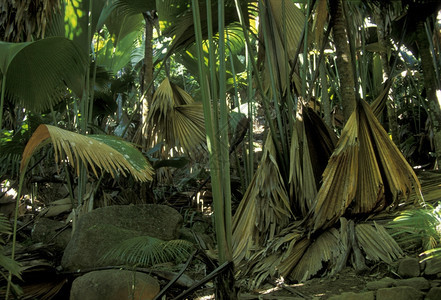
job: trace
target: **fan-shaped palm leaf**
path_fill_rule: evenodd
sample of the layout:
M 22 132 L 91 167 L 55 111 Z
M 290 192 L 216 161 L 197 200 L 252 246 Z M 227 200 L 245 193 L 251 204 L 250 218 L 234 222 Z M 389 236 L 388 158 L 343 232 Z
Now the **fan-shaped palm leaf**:
M 173 0 L 165 0 L 157 2 L 157 7 L 161 31 L 166 36 L 172 37 L 173 41 L 170 47 L 169 51 L 179 51 L 186 48 L 195 42 L 194 25 L 192 11 L 190 4 L 191 1 Z M 225 1 L 225 26 L 229 26 L 229 25 L 239 21 L 234 3 L 234 1 Z M 207 17 L 206 10 L 207 12 L 206 1 L 199 1 L 202 34 L 202 38 L 206 39 L 208 36 Z M 213 32 L 216 33 L 218 30 L 218 11 L 217 2 L 213 0 L 211 9 L 212 15 Z M 243 11 L 246 11 L 250 1 L 241 1 L 241 5 L 243 6 Z M 243 40 L 237 39 L 240 44 L 243 44 Z M 235 39 L 231 39 L 230 42 L 234 43 Z M 232 31 L 237 33 L 239 31 Z
M 2 57 L 1 66 L 1 70 L 6 77 L 6 96 L 27 108 L 36 112 L 40 112 L 49 108 L 57 103 L 66 92 L 66 87 L 72 89 L 77 95 L 81 95 L 84 84 L 84 76 L 86 68 L 85 63 L 85 59 L 75 44 L 71 41 L 65 38 L 59 37 L 53 37 L 34 42 L 15 45 L 8 43 L 0 42 L 0 53 Z
M 183 240 L 175 240 L 165 241 L 148 236 L 140 236 L 125 240 L 109 249 L 100 260 L 107 262 L 116 261 L 119 263 L 130 265 L 135 265 L 145 267 L 166 262 L 176 261 L 174 262 L 184 261 L 190 255 L 193 244 L 190 242 Z
M 389 224 L 389 227 L 393 229 L 393 236 L 400 245 L 418 245 L 422 244 L 424 250 L 429 250 L 441 244 L 441 233 L 439 227 L 441 223 L 441 218 L 440 207 L 434 208 L 428 205 L 426 207 L 419 209 L 412 209 L 404 211 Z M 437 182 L 437 188 L 439 188 L 439 182 Z
M 344 214 L 350 205 L 353 213 L 368 213 L 383 209 L 388 205 L 397 203 L 399 195 L 407 195 L 412 191 L 412 186 L 420 193 L 420 184 L 414 172 L 393 142 L 390 139 L 382 126 L 372 112 L 368 104 L 364 101 L 360 101 L 344 128 L 339 142 L 329 161 L 328 165 L 323 174 L 323 183 L 317 195 L 312 222 L 313 226 L 312 231 L 331 226 Z M 385 195 L 391 195 L 390 199 Z
M 41 124 L 36 130 L 29 141 L 24 151 L 20 169 L 23 173 L 31 157 L 37 149 L 51 141 L 54 145 L 56 161 L 66 156 L 70 164 L 79 172 L 80 163 L 89 166 L 97 177 L 96 167 L 109 173 L 114 177 L 116 172 L 120 172 L 125 176 L 128 171 L 136 180 L 143 181 L 151 180 L 153 171 L 150 165 L 142 154 L 134 147 L 120 138 L 104 135 L 82 135 L 68 131 L 53 126 Z
M 336 262 L 338 257 L 344 252 L 344 246 L 341 240 L 340 235 L 337 229 L 331 228 L 320 235 L 308 248 L 295 266 L 290 275 L 291 279 L 299 281 L 303 281 L 308 279 L 314 275 L 323 268 L 323 263 L 327 263 L 330 262 L 330 268 Z
M 384 227 L 374 222 L 373 226 L 369 224 L 359 224 L 355 226 L 355 230 L 357 237 L 358 242 L 361 247 L 366 254 L 366 258 L 376 262 L 380 260 L 387 263 L 391 263 L 403 255 L 403 251 L 401 249 L 395 241 L 384 228 Z
M 204 118 L 202 104 L 194 102 L 190 95 L 176 85 L 171 83 L 167 77 L 161 84 L 155 92 L 149 112 L 148 121 L 154 127 L 154 132 L 158 134 L 161 140 L 163 139 L 170 147 L 181 146 L 185 151 L 190 152 L 200 145 L 204 143 L 205 139 L 205 135 Z
M 317 193 L 317 188 L 311 160 L 304 122 L 298 118 L 296 122 L 296 125 L 292 133 L 290 152 L 290 170 L 289 181 L 296 200 L 296 204 L 300 209 L 302 216 L 306 216 L 311 207 L 312 207 L 313 201 Z
M 264 246 L 268 240 L 272 240 L 279 231 L 287 225 L 292 214 L 290 206 L 288 194 L 281 176 L 275 156 L 275 149 L 271 135 L 272 134 L 268 134 L 265 144 L 265 148 L 259 168 L 255 174 L 233 218 L 233 245 L 235 261 L 239 262 L 245 258 L 249 258 L 256 246 Z
M 281 86 L 281 92 L 285 91 L 288 83 L 285 74 L 290 73 L 287 69 L 289 66 L 285 59 L 285 52 L 290 62 L 294 59 L 295 53 L 301 38 L 305 20 L 303 12 L 297 7 L 293 1 L 267 0 L 264 5 L 265 16 L 265 22 L 259 23 L 266 27 L 259 31 L 262 35 L 265 31 L 268 42 L 264 44 L 267 48 L 260 52 L 260 59 L 263 65 L 263 87 L 266 92 L 271 85 L 270 73 L 274 74 L 274 78 L 276 86 Z M 270 64 L 265 57 L 269 55 Z M 286 44 L 285 40 L 286 35 Z

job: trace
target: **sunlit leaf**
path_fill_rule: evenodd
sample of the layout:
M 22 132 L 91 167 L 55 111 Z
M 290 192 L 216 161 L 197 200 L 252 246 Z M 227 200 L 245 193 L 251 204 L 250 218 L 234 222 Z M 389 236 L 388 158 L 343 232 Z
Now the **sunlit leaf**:
M 55 153 L 55 159 L 59 161 L 65 159 L 79 172 L 80 163 L 90 167 L 95 175 L 98 176 L 96 167 L 109 173 L 114 177 L 118 172 L 125 176 L 129 172 L 136 180 L 143 181 L 151 180 L 153 172 L 151 166 L 141 152 L 125 141 L 117 137 L 104 135 L 82 135 L 65 130 L 49 125 L 42 124 L 36 130 L 29 141 L 24 151 L 21 166 L 22 173 L 37 149 L 49 142 L 53 142 Z

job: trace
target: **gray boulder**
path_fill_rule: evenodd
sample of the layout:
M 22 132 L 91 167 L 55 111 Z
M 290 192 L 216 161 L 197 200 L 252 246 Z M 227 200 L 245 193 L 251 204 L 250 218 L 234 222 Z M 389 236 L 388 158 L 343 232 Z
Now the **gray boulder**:
M 31 236 L 33 241 L 37 242 L 41 242 L 47 244 L 49 243 L 53 245 L 54 250 L 61 252 L 65 249 L 71 238 L 71 228 L 69 227 L 66 228 L 64 223 L 59 221 L 53 220 L 46 218 L 39 218 L 35 223 L 33 227 Z
M 123 299 L 144 300 L 149 300 L 154 298 L 160 291 L 160 286 L 156 279 L 148 275 L 143 273 L 124 270 L 106 270 L 90 272 L 74 280 L 70 294 L 70 300 L 119 300 Z
M 61 266 L 66 270 L 73 271 L 102 266 L 101 257 L 114 245 L 119 243 L 124 240 L 139 236 L 145 235 L 164 240 L 169 240 L 176 239 L 183 220 L 181 215 L 174 209 L 163 205 L 150 204 L 146 205 L 119 205 L 99 208 L 83 215 L 78 220 L 76 228 L 71 240 L 66 248 L 62 259 Z

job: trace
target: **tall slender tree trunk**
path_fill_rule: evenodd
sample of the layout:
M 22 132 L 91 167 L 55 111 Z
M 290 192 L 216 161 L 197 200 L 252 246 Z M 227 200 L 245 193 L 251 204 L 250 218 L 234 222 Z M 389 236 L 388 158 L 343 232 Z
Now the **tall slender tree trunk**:
M 152 101 L 153 93 L 153 84 L 151 84 L 153 79 L 153 47 L 152 43 L 153 39 L 153 32 L 155 16 L 155 11 L 142 13 L 145 21 L 145 41 L 144 58 L 140 81 L 140 88 L 142 97 L 141 118 L 141 140 L 142 150 L 146 151 L 151 141 L 151 136 L 147 119 L 148 117 L 149 107 Z M 144 183 L 140 183 L 140 199 L 145 203 L 149 203 L 153 202 L 153 196 L 149 194 L 148 183 L 142 182 Z
M 378 42 L 383 50 L 378 54 L 380 55 L 383 72 L 383 80 L 384 82 L 389 79 L 389 77 L 391 70 L 389 63 L 388 55 L 386 51 L 391 48 L 388 31 L 386 30 L 384 21 L 385 19 L 384 10 L 381 10 L 382 6 L 374 6 L 374 19 L 377 26 L 377 32 Z M 400 143 L 398 131 L 398 126 L 396 109 L 394 101 L 391 95 L 389 95 L 386 102 L 389 129 L 392 136 L 392 139 L 396 145 L 399 145 Z
M 140 82 L 141 86 L 141 94 L 143 95 L 142 106 L 142 149 L 145 151 L 148 145 L 149 137 L 150 137 L 148 128 L 147 119 L 149 107 L 151 103 L 153 94 L 152 91 L 152 86 L 149 86 L 153 79 L 153 47 L 152 42 L 153 38 L 154 18 L 154 12 L 147 12 L 143 14 L 145 22 L 145 42 L 144 57 L 144 61 L 141 73 L 141 78 Z
M 424 86 L 426 91 L 428 102 L 428 114 L 432 125 L 435 153 L 438 165 L 441 163 L 441 109 L 440 104 L 437 99 L 436 92 L 437 87 L 436 76 L 432 56 L 430 50 L 430 46 L 424 25 L 425 21 L 423 20 L 418 20 L 416 26 L 416 39 L 421 59 L 422 71 L 423 69 Z
M 349 43 L 345 16 L 343 10 L 342 0 L 331 0 L 330 3 L 333 35 L 336 52 L 336 63 L 339 75 L 340 87 L 340 93 L 342 98 L 343 114 L 346 122 L 356 106 L 356 95 L 354 77 L 354 71 L 352 66 L 352 62 Z

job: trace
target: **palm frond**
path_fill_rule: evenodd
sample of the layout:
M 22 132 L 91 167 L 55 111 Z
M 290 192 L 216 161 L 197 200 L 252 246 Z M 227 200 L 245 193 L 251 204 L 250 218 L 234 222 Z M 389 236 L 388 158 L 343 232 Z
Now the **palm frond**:
M 56 160 L 61 160 L 66 157 L 70 164 L 79 172 L 80 162 L 86 166 L 89 165 L 95 175 L 98 176 L 96 167 L 110 173 L 113 177 L 118 172 L 125 176 L 128 171 L 136 180 L 143 181 L 151 180 L 153 172 L 151 166 L 143 155 L 134 147 L 120 138 L 104 135 L 82 135 L 65 130 L 53 126 L 41 124 L 36 130 L 29 141 L 24 150 L 20 170 L 23 172 L 31 157 L 37 149 L 51 141 L 54 146 Z
M 292 215 L 288 194 L 281 176 L 275 156 L 275 149 L 270 132 L 266 138 L 264 153 L 262 157 L 260 165 L 251 182 L 233 218 L 233 245 L 235 261 L 239 262 L 245 258 L 249 258 L 256 246 L 264 246 L 267 241 L 271 240 L 279 233 L 280 229 L 287 226 Z
M 169 53 L 182 50 L 187 48 L 195 42 L 194 27 L 192 11 L 190 4 L 191 1 L 173 0 L 164 0 L 157 3 L 157 9 L 159 13 L 159 21 L 162 34 L 174 38 L 169 49 Z M 237 16 L 235 5 L 232 1 L 226 1 L 224 6 L 225 14 L 225 26 L 227 27 L 238 22 L 239 20 Z M 199 0 L 202 37 L 205 40 L 208 36 L 207 17 L 206 10 L 207 12 L 206 1 Z M 218 32 L 218 8 L 216 2 L 212 2 L 212 16 L 213 32 Z M 240 1 L 244 12 L 251 1 Z M 244 42 L 238 40 L 241 44 Z
M 434 248 L 441 244 L 441 232 L 438 230 L 441 223 L 440 205 L 436 209 L 428 205 L 425 208 L 407 210 L 403 212 L 391 222 L 388 225 L 393 231 L 392 235 L 400 245 L 407 245 L 411 244 L 416 245 L 422 244 L 424 250 L 429 250 Z
M 384 227 L 374 222 L 374 226 L 367 224 L 358 224 L 355 226 L 355 230 L 359 244 L 362 248 L 366 255 L 367 259 L 377 262 L 381 260 L 382 261 L 387 263 L 391 263 L 403 255 L 403 251 L 401 249 L 395 241 L 384 228 Z
M 289 181 L 292 191 L 295 195 L 295 203 L 300 209 L 302 216 L 306 216 L 313 205 L 313 201 L 317 193 L 316 181 L 311 160 L 308 142 L 304 122 L 299 117 L 296 122 L 296 125 L 292 133 L 290 152 L 290 170 Z
M 310 278 L 323 268 L 324 263 L 330 262 L 329 268 L 332 268 L 332 264 L 336 262 L 338 257 L 344 253 L 345 248 L 340 237 L 338 230 L 334 228 L 331 228 L 320 235 L 307 249 L 290 274 L 291 279 L 299 281 L 304 281 Z
M 62 97 L 66 95 L 68 87 L 78 95 L 81 96 L 84 85 L 84 78 L 86 67 L 84 54 L 83 56 L 78 47 L 72 41 L 62 37 L 52 37 L 33 42 L 20 49 L 13 57 L 8 66 L 6 75 L 6 95 L 17 103 L 28 109 L 36 112 L 40 112 L 48 109 L 60 101 Z M 8 43 L 0 43 L 0 48 L 5 47 L 10 49 Z M 13 47 L 13 51 L 18 50 Z
M 394 143 L 392 142 L 382 126 L 372 112 L 370 106 L 364 101 L 360 101 L 344 128 L 339 142 L 323 174 L 323 183 L 317 195 L 312 222 L 313 226 L 312 231 L 331 226 L 344 214 L 350 205 L 353 214 L 368 213 L 381 210 L 390 205 L 397 205 L 400 195 L 410 195 L 413 186 L 418 195 L 421 189 L 420 184 L 413 170 Z
M 271 85 L 270 73 L 275 74 L 274 78 L 276 86 L 281 86 L 281 91 L 283 94 L 289 84 L 286 80 L 289 70 L 287 70 L 288 65 L 285 59 L 285 52 L 289 61 L 294 60 L 295 53 L 301 38 L 305 21 L 305 17 L 302 11 L 291 1 L 286 1 L 272 0 L 265 3 L 265 22 L 258 22 L 265 25 L 265 29 L 259 30 L 259 32 L 267 32 L 267 37 L 269 40 L 267 44 L 268 49 L 261 49 L 259 58 L 262 62 L 263 68 L 263 83 L 264 91 L 267 91 Z M 271 64 L 268 63 L 268 59 L 264 59 L 265 55 L 270 55 Z M 286 36 L 286 44 L 284 41 L 285 34 Z M 286 28 L 286 33 L 284 31 Z
M 310 239 L 306 238 L 303 232 L 296 229 L 297 225 L 293 225 L 284 229 L 275 239 L 268 241 L 265 247 L 256 248 L 253 255 L 241 265 L 239 265 L 239 272 L 244 272 L 243 277 L 249 277 L 254 279 L 248 282 L 248 287 L 252 289 L 257 287 L 268 278 L 280 276 L 286 277 L 300 260 L 308 247 L 311 243 Z
M 140 14 L 149 11 L 156 10 L 156 1 L 134 0 L 117 0 L 115 4 L 115 7 L 125 14 Z
M 188 258 L 191 252 L 193 245 L 192 243 L 184 240 L 175 240 L 165 241 L 148 236 L 140 236 L 125 240 L 114 246 L 105 253 L 101 259 L 102 262 L 112 262 L 116 260 L 120 263 L 145 267 L 167 262 L 181 262 Z
M 194 102 L 190 95 L 180 88 L 171 82 L 166 78 L 161 84 L 155 92 L 149 112 L 148 121 L 152 125 L 154 132 L 158 134 L 160 139 L 165 141 L 170 147 L 181 146 L 187 152 L 191 152 L 204 143 L 205 139 L 205 135 L 204 118 L 202 104 Z
M 358 114 L 353 113 L 347 122 L 343 130 L 336 149 L 332 155 L 326 168 L 323 174 L 323 183 L 319 190 L 315 200 L 314 215 L 314 230 L 334 224 L 336 220 L 342 216 L 349 205 L 352 201 L 356 194 L 356 184 L 358 180 L 358 148 L 357 133 Z
M 3 269 L 15 276 L 21 279 L 21 265 L 16 261 L 4 255 L 3 249 L 3 245 L 4 241 L 0 237 L 0 275 L 1 277 L 0 281 L 4 280 L 9 281 L 9 279 L 7 275 L 1 271 Z M 11 231 L 11 226 L 8 219 L 0 212 L 0 234 L 10 234 L 12 230 Z M 11 282 L 11 285 L 16 293 L 20 295 L 20 288 L 16 285 Z

